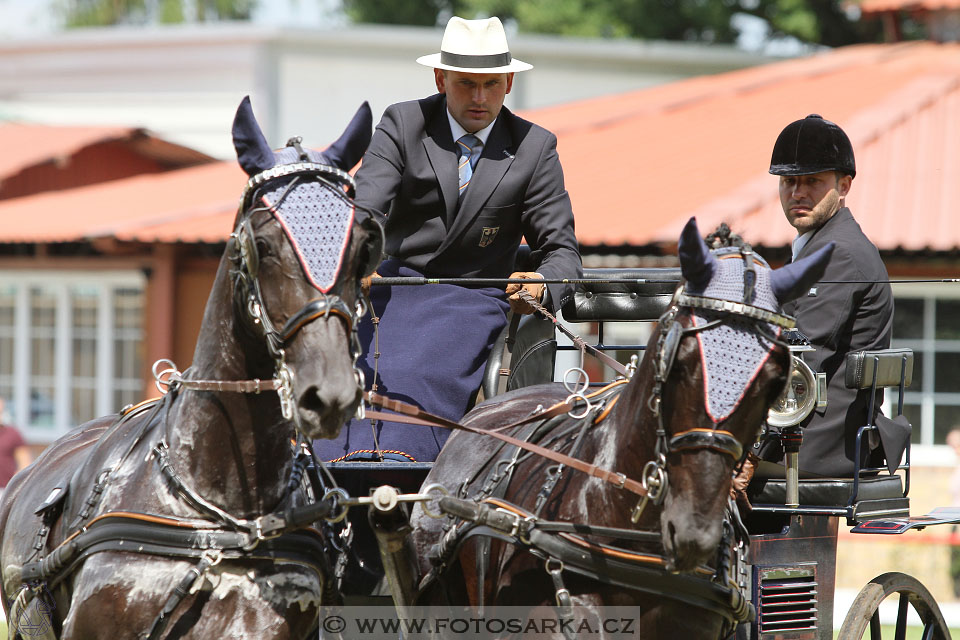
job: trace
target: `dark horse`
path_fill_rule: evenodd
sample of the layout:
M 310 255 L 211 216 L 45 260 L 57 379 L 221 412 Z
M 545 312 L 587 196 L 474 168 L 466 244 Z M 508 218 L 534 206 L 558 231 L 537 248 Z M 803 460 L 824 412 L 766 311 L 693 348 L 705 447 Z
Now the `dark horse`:
M 382 231 L 353 209 L 351 169 L 368 145 L 372 127 L 369 107 L 364 103 L 340 139 L 323 153 L 303 150 L 295 138 L 280 152 L 271 151 L 245 98 L 234 121 L 233 134 L 239 162 L 250 177 L 210 295 L 191 367 L 181 375 L 171 364 L 163 376 L 169 389 L 159 401 L 86 424 L 54 443 L 7 487 L 0 509 L 3 596 L 9 624 L 24 638 L 304 638 L 316 624 L 317 608 L 329 594 L 324 539 L 318 530 L 287 527 L 282 514 L 310 502 L 303 443 L 318 437 L 333 437 L 360 401 L 362 378 L 356 371 L 356 324 L 361 313 L 359 281 L 376 267 L 382 247 Z
M 775 271 L 747 248 L 708 249 L 691 219 L 681 237 L 679 250 L 684 283 L 658 324 L 635 376 L 593 395 L 588 405 L 555 384 L 517 390 L 483 403 L 465 417 L 463 424 L 510 435 L 583 461 L 583 471 L 489 436 L 459 431 L 448 440 L 424 484 L 439 483 L 452 493 L 440 503 L 452 518 L 432 520 L 420 508 L 414 510 L 414 543 L 424 577 L 419 603 L 481 606 L 632 606 L 637 613 L 634 638 L 718 638 L 747 616 L 750 607 L 737 588 L 737 523 L 729 508 L 732 471 L 758 435 L 769 408 L 784 388 L 789 362 L 788 350 L 779 337 L 782 328 L 792 326 L 792 320 L 778 313 L 779 305 L 807 290 L 822 274 L 832 248 Z M 572 408 L 544 421 L 530 418 L 566 400 Z

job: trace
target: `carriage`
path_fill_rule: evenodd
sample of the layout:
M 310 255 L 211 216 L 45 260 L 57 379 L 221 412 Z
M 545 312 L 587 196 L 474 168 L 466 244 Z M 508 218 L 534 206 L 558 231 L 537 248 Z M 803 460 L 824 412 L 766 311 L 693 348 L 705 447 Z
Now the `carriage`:
M 859 466 L 852 478 L 801 477 L 797 469 L 798 425 L 821 399 L 822 385 L 803 363 L 801 353 L 809 348 L 801 335 L 795 335 L 791 350 L 793 368 L 787 389 L 769 413 L 768 424 L 776 426 L 762 437 L 786 442 L 786 467 L 762 463 L 762 470 L 748 488 L 753 510 L 745 524 L 749 533 L 749 544 L 736 578 L 752 610 L 736 630 L 736 639 L 764 640 L 802 638 L 826 640 L 834 637 L 834 590 L 839 526 L 848 525 L 854 534 L 899 535 L 916 528 L 960 522 L 958 510 L 943 507 L 918 518 L 909 515 L 910 443 L 906 440 L 901 463 L 888 467 Z M 539 314 L 515 319 L 502 333 L 488 361 L 480 397 L 493 397 L 502 392 L 553 380 L 557 354 L 564 351 L 589 352 L 637 352 L 647 348 L 642 344 L 612 344 L 604 338 L 607 323 L 654 323 L 668 309 L 681 276 L 678 268 L 586 269 L 573 301 L 563 308 L 563 318 L 569 323 L 594 323 L 596 340 L 592 345 L 557 344 L 558 325 Z M 880 606 L 889 598 L 899 595 L 894 636 L 902 639 L 909 616 L 920 617 L 924 638 L 950 638 L 950 632 L 935 600 L 919 580 L 903 573 L 891 572 L 879 575 L 862 588 L 847 613 L 837 637 L 846 640 L 881 637 Z M 849 387 L 893 392 L 895 413 L 901 416 L 904 390 L 912 378 L 913 355 L 909 349 L 891 349 L 851 355 Z M 371 485 L 388 484 L 407 492 L 422 482 L 432 463 L 337 463 L 328 465 L 340 478 L 363 472 Z M 379 550 L 384 555 L 393 599 L 410 600 L 409 576 L 397 571 L 397 558 L 390 558 L 386 536 Z M 879 427 L 871 423 L 860 428 L 856 444 L 863 447 Z M 370 507 L 371 511 L 399 509 L 397 501 Z M 427 492 L 421 499 L 437 497 Z
M 0 507 L 2 530 L 2 587 L 12 638 L 312 637 L 324 606 L 351 602 L 358 581 L 342 580 L 353 558 L 362 566 L 378 556 L 386 575 L 384 594 L 401 618 L 439 598 L 482 611 L 503 603 L 548 608 L 561 624 L 552 631 L 567 638 L 574 606 L 638 605 L 659 638 L 831 638 L 838 521 L 844 517 L 856 532 L 889 534 L 960 519 L 955 513 L 908 517 L 909 442 L 903 466 L 860 469 L 852 480 L 798 478 L 796 424 L 815 399 L 816 378 L 801 367 L 784 332 L 793 324 L 778 308 L 819 278 L 829 250 L 775 271 L 743 245 L 709 250 L 692 220 L 680 237 L 681 269 L 588 271 L 563 318 L 599 325 L 597 346 L 575 340 L 578 350 L 598 355 L 622 375 L 593 387 L 580 367 L 577 379 L 552 385 L 559 324 L 548 314 L 512 319 L 494 350 L 483 382 L 484 401 L 457 424 L 370 393 L 367 399 L 385 409 L 457 430 L 435 463 L 313 463 L 305 438 L 333 434 L 358 402 L 364 378 L 356 367 L 361 278 L 375 269 L 384 235 L 375 223 L 354 218 L 349 174 L 369 139 L 370 111 L 362 109 L 343 137 L 322 155 L 303 150 L 296 138 L 277 154 L 266 143 L 245 100 L 233 128 L 240 163 L 251 177 L 210 298 L 192 368 L 182 373 L 169 363 L 154 370 L 167 393 L 161 399 L 88 424 L 55 444 L 9 486 Z M 937 605 L 924 587 L 907 575 L 883 574 L 864 588 L 844 622 L 841 638 L 880 637 L 878 604 L 899 592 L 898 639 L 912 605 L 925 625 L 924 638 L 950 637 Z M 751 484 L 753 511 L 745 522 L 727 494 L 732 471 L 764 422 L 777 423 L 788 463 Z M 909 351 L 863 353 L 848 384 L 860 388 L 900 387 L 900 404 L 913 367 Z M 622 366 L 604 353 L 643 345 L 604 345 L 604 322 L 653 323 L 645 358 Z M 736 372 L 713 369 L 725 352 Z M 858 437 L 865 443 L 878 429 L 865 424 Z M 780 401 L 775 419 L 767 420 L 767 408 Z

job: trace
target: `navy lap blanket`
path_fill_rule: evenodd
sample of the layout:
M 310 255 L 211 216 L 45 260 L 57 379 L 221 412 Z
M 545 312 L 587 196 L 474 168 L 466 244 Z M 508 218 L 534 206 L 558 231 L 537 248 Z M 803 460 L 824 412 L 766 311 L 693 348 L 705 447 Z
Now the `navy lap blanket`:
M 421 286 L 373 286 L 370 293 L 373 310 L 379 317 L 379 349 L 381 354 L 377 368 L 377 393 L 415 405 L 427 412 L 458 421 L 470 405 L 479 387 L 488 355 L 494 342 L 505 325 L 508 307 L 503 290 L 491 287 L 479 288 L 433 284 Z M 377 461 L 377 444 L 387 460 L 425 462 L 434 460 L 450 433 L 447 429 L 391 422 L 353 419 L 345 425 L 338 439 L 313 441 L 315 453 L 323 461 L 356 460 Z M 363 354 L 358 364 L 363 372 L 369 390 L 374 379 L 373 325 L 369 312 L 362 320 L 359 331 Z M 424 275 L 388 259 L 377 269 L 384 277 Z

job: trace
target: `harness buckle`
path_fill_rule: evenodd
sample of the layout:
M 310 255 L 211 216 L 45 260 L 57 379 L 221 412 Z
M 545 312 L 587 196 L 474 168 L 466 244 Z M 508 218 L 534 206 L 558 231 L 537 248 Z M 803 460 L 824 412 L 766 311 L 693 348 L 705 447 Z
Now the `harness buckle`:
M 523 519 L 520 515 L 498 506 L 494 511 L 509 517 L 512 518 L 511 528 L 507 535 L 511 537 L 517 537 L 520 524 Z
M 618 482 L 613 486 L 618 489 L 622 489 L 625 487 L 625 483 L 627 479 L 627 476 L 621 472 L 617 472 L 613 475 L 617 476 Z
M 209 568 L 217 565 L 221 562 L 223 558 L 223 554 L 222 550 L 218 549 L 207 549 L 202 556 L 206 558 L 210 561 Z

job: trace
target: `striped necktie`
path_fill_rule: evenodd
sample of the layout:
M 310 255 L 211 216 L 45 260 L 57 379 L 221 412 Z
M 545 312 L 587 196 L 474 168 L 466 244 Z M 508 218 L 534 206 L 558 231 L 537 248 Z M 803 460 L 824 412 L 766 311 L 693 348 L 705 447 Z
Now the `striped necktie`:
M 480 156 L 483 144 L 474 134 L 466 134 L 457 140 L 457 146 L 460 156 L 458 168 L 459 178 L 459 192 L 458 201 L 462 199 L 466 189 L 471 179 L 472 175 Z

